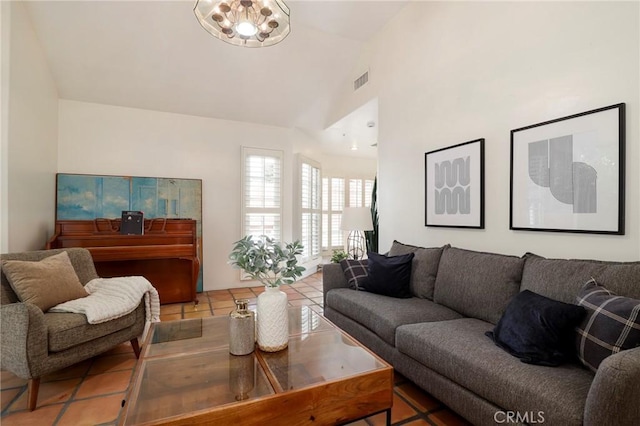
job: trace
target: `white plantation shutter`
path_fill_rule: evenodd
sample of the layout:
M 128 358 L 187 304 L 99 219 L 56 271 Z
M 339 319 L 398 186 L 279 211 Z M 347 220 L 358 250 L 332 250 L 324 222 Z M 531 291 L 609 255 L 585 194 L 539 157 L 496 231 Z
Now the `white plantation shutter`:
M 349 207 L 370 207 L 371 205 L 372 192 L 373 188 L 374 180 L 366 179 L 349 179 L 349 193 L 348 197 L 349 201 Z
M 345 179 L 341 178 L 331 178 L 331 205 L 330 216 L 331 238 L 331 246 L 333 247 L 342 248 L 344 244 L 343 241 L 343 231 L 341 230 L 342 214 L 345 204 Z
M 371 207 L 372 199 L 372 195 L 374 184 L 374 180 L 366 179 L 364 181 L 364 206 L 369 207 Z
M 349 207 L 362 207 L 363 195 L 363 181 L 360 179 L 349 179 Z
M 242 236 L 251 235 L 257 237 L 265 235 L 277 241 L 281 241 L 282 233 L 282 209 L 283 175 L 282 169 L 283 157 L 282 151 L 249 148 L 243 147 L 242 152 L 242 212 L 243 216 L 242 225 Z
M 303 260 L 308 260 L 320 255 L 321 237 L 321 172 L 318 164 L 301 156 L 300 161 L 301 215 L 301 242 L 304 246 L 303 253 Z
M 328 206 L 329 206 L 329 178 L 323 178 L 322 181 L 322 249 L 327 251 L 330 246 L 330 240 L 329 235 L 330 235 Z
M 356 207 L 371 207 L 372 192 L 374 183 L 373 179 L 331 177 L 322 178 L 322 190 L 323 194 L 322 203 L 322 248 L 326 251 L 343 248 L 345 232 L 341 230 L 341 226 L 342 212 L 345 206 Z
M 343 232 L 341 229 L 341 221 L 342 213 L 345 203 L 345 179 L 334 177 L 332 178 L 322 178 L 322 185 L 323 194 L 322 203 L 322 246 L 323 250 L 330 250 L 343 248 Z

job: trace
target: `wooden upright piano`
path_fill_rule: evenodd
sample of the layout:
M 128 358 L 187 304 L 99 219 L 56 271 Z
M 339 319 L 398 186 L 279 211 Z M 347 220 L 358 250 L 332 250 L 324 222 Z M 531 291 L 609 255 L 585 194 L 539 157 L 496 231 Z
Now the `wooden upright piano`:
M 183 219 L 144 219 L 144 235 L 120 235 L 120 219 L 97 219 L 93 220 L 56 220 L 55 233 L 46 245 L 46 249 L 81 247 L 87 248 L 92 255 L 98 275 L 105 278 L 110 277 L 140 275 L 146 277 L 158 291 L 161 304 L 196 301 L 196 292 L 200 263 L 198 257 L 198 247 L 195 220 Z

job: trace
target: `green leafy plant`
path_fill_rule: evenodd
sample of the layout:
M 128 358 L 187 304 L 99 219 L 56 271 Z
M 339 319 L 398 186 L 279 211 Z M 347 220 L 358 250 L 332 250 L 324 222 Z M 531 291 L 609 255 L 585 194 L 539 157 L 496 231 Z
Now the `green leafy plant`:
M 333 263 L 339 263 L 343 260 L 348 259 L 349 257 L 348 253 L 341 249 L 335 249 L 337 250 L 333 250 L 331 259 L 329 260 Z
M 229 263 L 235 267 L 243 270 L 252 278 L 270 287 L 277 287 L 282 284 L 291 284 L 301 275 L 305 268 L 297 265 L 297 255 L 302 254 L 303 247 L 299 241 L 283 245 L 266 236 L 262 236 L 254 240 L 252 236 L 247 236 L 234 243 L 233 249 L 229 256 Z

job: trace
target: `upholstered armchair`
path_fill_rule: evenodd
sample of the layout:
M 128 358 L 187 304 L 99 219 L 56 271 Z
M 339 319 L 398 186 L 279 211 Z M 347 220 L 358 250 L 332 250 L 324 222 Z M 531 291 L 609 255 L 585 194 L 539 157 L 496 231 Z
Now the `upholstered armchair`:
M 84 314 L 47 312 L 33 303 L 21 302 L 11 286 L 3 268 L 1 275 L 0 339 L 1 349 L 1 367 L 28 381 L 28 408 L 32 410 L 36 409 L 40 379 L 47 374 L 74 364 L 104 352 L 124 342 L 130 341 L 136 356 L 139 356 L 138 338 L 143 332 L 145 324 L 145 304 L 143 300 L 133 312 L 110 321 L 97 324 L 89 324 Z M 82 285 L 98 277 L 91 255 L 87 249 L 80 248 L 48 250 L 6 254 L 0 256 L 0 260 L 40 261 L 48 257 L 66 251 L 79 280 Z

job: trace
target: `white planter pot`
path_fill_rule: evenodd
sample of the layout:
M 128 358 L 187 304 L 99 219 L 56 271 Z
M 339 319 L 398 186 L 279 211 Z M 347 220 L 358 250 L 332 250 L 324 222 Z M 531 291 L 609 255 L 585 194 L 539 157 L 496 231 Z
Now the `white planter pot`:
M 267 352 L 275 352 L 286 348 L 288 344 L 289 334 L 287 304 L 287 295 L 276 287 L 271 287 L 265 286 L 265 291 L 257 297 L 257 341 L 260 349 Z

